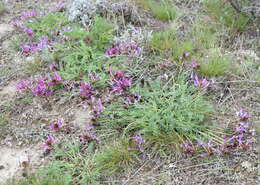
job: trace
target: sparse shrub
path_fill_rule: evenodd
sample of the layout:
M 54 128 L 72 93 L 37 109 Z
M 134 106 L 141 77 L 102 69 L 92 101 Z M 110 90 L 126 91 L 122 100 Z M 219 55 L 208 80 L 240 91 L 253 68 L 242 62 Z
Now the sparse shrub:
M 177 8 L 172 5 L 173 3 L 168 0 L 165 0 L 158 2 L 154 0 L 137 0 L 137 1 L 143 8 L 151 11 L 155 18 L 159 19 L 163 21 L 174 20 L 177 16 Z
M 230 4 L 223 0 L 204 0 L 203 2 L 206 8 L 207 13 L 209 14 L 212 19 L 218 23 L 223 24 L 225 27 L 230 28 L 235 31 L 242 32 L 246 30 L 249 19 L 250 18 L 246 15 L 242 13 L 238 13 Z
M 211 50 L 213 51 L 209 51 L 208 56 L 203 58 L 201 62 L 200 63 L 200 72 L 204 75 L 210 77 L 217 76 L 225 74 L 230 71 L 231 67 L 231 61 L 230 63 L 231 58 L 227 56 L 223 56 L 218 50 Z
M 217 42 L 218 36 L 215 27 L 209 23 L 199 21 L 194 24 L 191 34 L 193 42 L 196 48 L 200 49 L 201 50 L 213 48 L 218 44 Z
M 155 32 L 152 36 L 152 38 L 148 44 L 153 50 L 161 52 L 161 51 L 165 51 L 170 50 L 176 45 L 176 36 L 174 31 L 170 30 L 166 30 L 166 31 L 159 32 Z
M 5 7 L 4 3 L 0 2 L 0 14 L 4 13 L 5 9 Z

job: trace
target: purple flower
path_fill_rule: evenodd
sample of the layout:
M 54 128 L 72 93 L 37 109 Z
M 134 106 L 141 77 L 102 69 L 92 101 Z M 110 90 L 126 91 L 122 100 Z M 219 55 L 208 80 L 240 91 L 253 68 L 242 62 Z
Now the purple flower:
M 121 94 L 126 91 L 130 88 L 132 83 L 132 79 L 131 79 L 127 77 L 125 77 L 125 73 L 123 72 L 116 72 L 114 75 L 111 68 L 110 69 L 110 75 L 111 75 L 113 79 L 111 81 L 112 89 L 112 93 L 117 93 Z
M 128 97 L 126 99 L 124 103 L 127 105 L 129 105 L 135 103 L 135 102 L 140 100 L 141 98 L 141 96 L 137 94 L 133 94 Z
M 19 28 L 23 27 L 22 23 L 20 21 L 16 20 L 13 20 L 9 23 L 12 25 L 17 28 Z
M 244 111 L 246 110 L 241 109 L 240 111 L 236 112 L 236 114 L 240 119 L 241 121 L 245 121 L 249 119 L 249 115 L 248 112 Z
M 96 102 L 96 106 L 95 104 L 92 108 L 95 118 L 96 117 L 101 116 L 99 115 L 103 112 L 103 108 L 104 108 L 102 104 L 101 99 L 98 99 Z
M 248 128 L 247 130 L 248 126 L 248 123 L 242 122 L 241 123 L 240 122 L 238 126 L 237 126 L 235 131 L 237 134 L 246 133 L 248 132 Z
M 23 21 L 36 16 L 38 12 L 37 10 L 30 10 L 32 11 L 22 12 L 21 16 L 21 20 L 23 20 Z
M 194 81 L 194 83 L 195 87 L 202 88 L 202 89 L 206 89 L 210 84 L 210 82 L 205 79 L 199 79 L 197 75 L 196 74 Z
M 102 103 L 101 99 L 96 99 L 95 97 L 91 97 L 91 99 L 86 102 L 91 105 L 91 108 L 95 118 L 99 117 L 101 113 L 102 113 L 104 108 Z
M 201 65 L 199 64 L 198 64 L 196 60 L 191 60 L 191 67 L 193 68 L 197 68 Z
M 66 6 L 65 2 L 63 1 L 61 1 L 55 4 L 55 10 L 54 11 L 60 12 L 65 10 Z
M 88 76 L 91 82 L 92 83 L 93 83 L 100 80 L 100 79 L 99 75 L 91 73 L 88 75 Z
M 86 132 L 80 136 L 80 141 L 85 143 L 89 143 L 93 141 L 99 141 L 98 137 L 90 134 L 89 132 Z
M 184 52 L 183 54 L 183 58 L 187 58 L 190 54 L 189 52 Z
M 93 125 L 86 125 L 85 130 L 88 132 L 95 128 Z
M 24 27 L 23 30 L 26 34 L 30 37 L 34 36 L 34 33 L 32 29 L 30 28 Z
M 39 78 L 37 81 L 37 82 L 36 86 L 31 89 L 32 93 L 36 96 L 49 96 L 53 94 L 52 90 L 49 89 L 47 85 L 48 85 L 47 82 L 51 79 L 47 78 Z
M 41 148 L 46 149 L 44 150 L 49 150 L 53 148 L 53 144 L 55 140 L 53 136 L 49 134 L 47 138 L 44 143 L 44 144 L 41 145 Z
M 50 46 L 50 38 L 47 36 L 43 36 L 38 39 L 39 40 L 39 44 L 38 42 L 37 46 L 39 50 L 47 48 L 51 47 Z
M 25 82 L 26 81 L 21 80 L 16 86 L 17 91 L 21 92 L 25 90 L 29 89 L 29 83 Z
M 197 152 L 195 148 L 190 141 L 186 141 L 182 144 L 181 145 L 182 149 L 183 148 L 185 154 L 188 155 L 193 155 Z
M 52 130 L 53 131 L 57 131 L 61 128 L 63 124 L 62 120 L 57 120 L 57 122 L 55 122 L 48 126 L 48 128 Z
M 89 99 L 93 93 L 93 89 L 90 87 L 90 83 L 86 82 L 81 82 L 79 87 L 80 91 L 79 93 L 80 97 L 85 99 Z
M 57 73 L 56 72 L 48 83 L 48 85 L 56 85 L 61 83 L 62 81 L 62 77 Z
M 136 55 L 140 55 L 141 51 L 141 49 L 136 43 L 132 42 L 117 42 L 119 43 L 114 43 L 112 48 L 108 49 L 106 52 L 107 55 L 111 57 L 114 57 L 118 55 L 126 55 L 131 56 Z
M 115 57 L 115 56 L 120 54 L 120 53 L 119 49 L 115 48 L 111 48 L 107 50 L 106 53 L 109 57 Z
M 19 47 L 21 48 L 19 49 L 21 49 L 23 54 L 27 56 L 28 55 L 30 54 L 31 50 L 31 46 L 27 45 L 23 45 Z
M 133 140 L 136 147 L 142 152 L 144 151 L 143 145 L 145 142 L 145 141 L 142 137 L 141 135 L 137 135 L 133 137 L 132 136 L 132 140 Z

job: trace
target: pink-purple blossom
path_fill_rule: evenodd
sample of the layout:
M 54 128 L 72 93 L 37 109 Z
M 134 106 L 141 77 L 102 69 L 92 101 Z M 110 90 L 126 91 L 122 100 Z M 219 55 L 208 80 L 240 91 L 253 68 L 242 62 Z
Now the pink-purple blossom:
M 38 12 L 37 10 L 29 10 L 31 11 L 22 12 L 20 19 L 21 17 L 21 21 L 22 19 L 24 21 L 37 16 Z
M 94 117 L 95 118 L 99 117 L 101 113 L 102 113 L 104 108 L 101 100 L 102 99 L 98 99 L 92 96 L 90 100 L 87 101 L 87 102 L 91 107 L 92 112 Z
M 63 83 L 62 82 L 62 78 L 58 73 L 54 73 L 54 74 L 48 83 L 48 85 L 55 85 Z
M 196 60 L 192 59 L 194 60 L 191 60 L 191 64 L 190 64 L 192 68 L 197 68 L 201 65 L 199 64 L 198 64 Z
M 36 86 L 35 86 L 31 89 L 32 93 L 36 96 L 49 96 L 53 94 L 53 92 L 48 86 L 48 81 L 51 79 L 47 78 L 39 78 L 37 81 Z
M 191 156 L 189 155 L 193 155 L 198 151 L 196 149 L 190 141 L 185 141 L 185 143 L 184 141 L 182 145 L 181 143 L 181 147 L 182 147 L 185 154 L 186 155 Z
M 126 105 L 129 105 L 134 103 L 140 100 L 141 98 L 141 96 L 137 94 L 131 94 L 129 97 L 128 96 L 124 102 Z
M 144 145 L 145 141 L 142 137 L 141 135 L 138 135 L 134 136 L 131 138 L 134 142 L 135 146 L 137 147 L 140 152 L 144 152 L 144 148 L 143 143 Z
M 29 89 L 29 83 L 23 80 L 19 81 L 19 82 L 16 86 L 16 90 L 20 92 L 24 91 Z
M 58 120 L 47 127 L 49 128 L 49 129 L 53 131 L 59 131 L 63 124 L 63 121 L 62 120 Z
M 194 83 L 195 87 L 201 88 L 202 89 L 207 89 L 205 88 L 209 87 L 210 83 L 206 78 L 202 79 L 199 79 L 197 75 L 195 75 L 194 79 Z
M 127 77 L 126 77 L 124 72 L 115 72 L 117 73 L 113 74 L 111 67 L 110 70 L 110 74 L 112 77 L 111 83 L 112 87 L 112 93 L 116 93 L 121 94 L 125 92 L 131 87 L 132 83 L 132 79 Z
M 23 27 L 23 30 L 26 35 L 30 37 L 33 37 L 34 36 L 34 32 L 31 28 Z
M 47 138 L 44 143 L 44 144 L 41 145 L 41 149 L 42 148 L 46 150 L 49 150 L 53 148 L 53 144 L 55 140 L 53 136 L 50 134 L 49 134 Z
M 90 83 L 86 82 L 81 82 L 79 87 L 80 91 L 79 94 L 81 98 L 88 99 L 92 96 L 93 92 L 93 88 L 92 90 Z
M 249 115 L 248 112 L 247 112 L 243 109 L 239 110 L 237 113 L 236 111 L 236 115 L 240 118 L 241 121 L 245 121 L 249 119 Z
M 118 55 L 125 55 L 129 56 L 140 55 L 142 50 L 141 51 L 141 47 L 139 46 L 134 42 L 116 42 L 118 43 L 114 43 L 112 48 L 109 48 L 106 52 L 106 54 L 110 57 L 114 57 Z

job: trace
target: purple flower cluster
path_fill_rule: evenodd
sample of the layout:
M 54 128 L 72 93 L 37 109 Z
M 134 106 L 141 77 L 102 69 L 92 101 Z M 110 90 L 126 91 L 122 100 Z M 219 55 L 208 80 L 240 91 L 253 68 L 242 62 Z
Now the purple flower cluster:
M 126 77 L 124 72 L 115 72 L 117 73 L 113 74 L 111 67 L 110 70 L 110 74 L 112 77 L 111 83 L 112 87 L 112 93 L 116 93 L 121 94 L 125 92 L 130 88 L 132 83 L 132 79 L 127 77 Z
M 129 56 L 140 55 L 142 51 L 141 47 L 136 44 L 137 43 L 131 42 L 118 42 L 113 44 L 112 48 L 109 48 L 106 52 L 106 54 L 110 57 L 114 57 L 120 55 L 125 55 Z
M 22 92 L 30 89 L 33 94 L 33 95 L 38 96 L 49 96 L 53 94 L 52 86 L 57 85 L 62 83 L 62 79 L 60 75 L 57 73 L 56 73 L 50 78 L 38 78 L 36 81 L 36 82 L 29 83 L 24 81 L 20 81 L 17 85 L 16 87 L 17 91 Z
M 193 78 L 195 87 L 202 89 L 207 89 L 209 87 L 210 83 L 206 78 L 202 79 L 199 79 L 197 75 L 195 75 L 194 80 Z
M 191 141 L 186 141 L 181 145 L 183 149 L 184 154 L 187 156 L 196 155 L 194 154 L 198 153 L 199 149 L 201 149 L 207 153 L 200 154 L 202 155 L 200 156 L 208 156 L 217 154 L 218 155 L 226 154 L 230 154 L 233 148 L 233 150 L 237 148 L 244 149 L 249 149 L 253 142 L 254 142 L 254 137 L 253 139 L 254 134 L 254 130 L 249 130 L 249 122 L 248 124 L 249 115 L 247 112 L 242 109 L 241 110 L 237 112 L 237 116 L 239 117 L 241 122 L 239 122 L 239 123 L 235 129 L 234 133 L 231 137 L 225 138 L 222 144 L 217 144 L 213 145 L 212 141 L 210 141 L 206 144 L 197 141 L 197 145 L 193 145 Z
M 81 82 L 79 87 L 80 91 L 79 93 L 80 97 L 84 99 L 88 99 L 92 97 L 91 96 L 93 95 L 93 89 L 91 88 L 91 84 L 87 82 Z
M 51 39 L 47 36 L 43 36 L 38 39 L 38 42 L 30 42 L 29 44 L 25 45 L 21 45 L 20 48 L 21 49 L 23 54 L 27 56 L 28 55 L 31 53 L 36 53 L 44 49 L 46 49 L 50 48 L 52 43 L 53 43 Z
M 85 143 L 89 143 L 93 141 L 99 142 L 99 138 L 91 133 L 91 132 L 94 128 L 95 127 L 91 125 L 87 125 L 84 132 L 80 137 L 80 141 Z
M 141 135 L 135 135 L 137 136 L 133 136 L 131 139 L 133 140 L 135 146 L 140 152 L 144 152 L 144 148 L 143 145 L 145 142 L 145 141 L 142 137 Z
M 43 15 L 43 13 L 36 10 L 32 10 L 30 11 L 22 12 L 22 15 L 21 13 L 20 19 L 23 21 L 25 21 L 29 19 L 34 18 L 38 15 Z
M 241 109 L 240 111 L 236 112 L 236 114 L 240 119 L 242 121 L 247 121 L 249 119 L 249 115 L 248 112 L 244 111 L 246 110 Z
M 25 91 L 30 89 L 30 84 L 27 82 L 23 80 L 21 80 L 21 82 L 20 80 L 16 86 L 16 90 L 19 92 Z
M 44 142 L 45 143 L 41 145 L 41 149 L 42 148 L 46 150 L 51 150 L 53 148 L 53 144 L 55 140 L 53 136 L 50 134 L 49 134 L 47 138 Z
M 194 155 L 197 151 L 194 145 L 189 141 L 185 141 L 182 145 L 181 143 L 181 146 L 185 155 L 190 156 Z
M 141 97 L 140 95 L 136 94 L 131 94 L 129 97 L 128 96 L 124 102 L 126 105 L 130 105 L 136 102 L 140 101 Z
M 63 124 L 63 121 L 62 120 L 58 120 L 47 127 L 49 128 L 49 129 L 53 131 L 59 131 Z
M 48 84 L 49 78 L 39 78 L 37 81 L 35 86 L 31 88 L 32 93 L 36 96 L 49 96 L 53 94 L 53 92 Z
M 101 113 L 102 113 L 104 108 L 102 103 L 101 99 L 98 99 L 92 96 L 91 99 L 87 100 L 87 102 L 90 106 L 94 117 L 95 118 L 99 117 Z
M 200 67 L 200 63 L 199 65 L 196 60 L 192 59 L 191 62 L 191 64 L 190 64 L 192 68 L 196 68 Z
M 60 12 L 65 11 L 66 5 L 65 1 L 59 1 L 61 2 L 57 2 L 54 7 L 53 11 L 56 12 Z

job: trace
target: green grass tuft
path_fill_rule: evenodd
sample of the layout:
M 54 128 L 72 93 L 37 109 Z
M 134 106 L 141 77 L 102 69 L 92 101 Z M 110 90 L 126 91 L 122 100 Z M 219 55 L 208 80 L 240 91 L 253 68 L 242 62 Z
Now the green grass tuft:
M 164 0 L 160 2 L 158 2 L 154 0 L 137 0 L 138 3 L 145 9 L 151 11 L 155 18 L 159 19 L 163 21 L 165 21 L 174 20 L 177 16 L 177 9 L 174 5 L 173 7 L 173 3 L 167 0 Z
M 119 172 L 132 166 L 138 163 L 138 154 L 136 150 L 131 150 L 129 149 L 131 145 L 130 144 L 128 140 L 123 138 L 124 139 L 120 139 L 112 144 L 111 144 L 105 148 L 102 152 L 95 157 L 96 168 L 100 171 L 107 174 L 112 174 L 118 172 Z
M 217 76 L 225 74 L 231 70 L 231 59 L 230 57 L 221 55 L 221 53 L 217 50 L 212 50 L 214 51 L 209 51 L 208 57 L 201 60 L 203 61 L 199 63 L 201 64 L 200 68 L 200 71 L 204 76 L 211 77 Z

